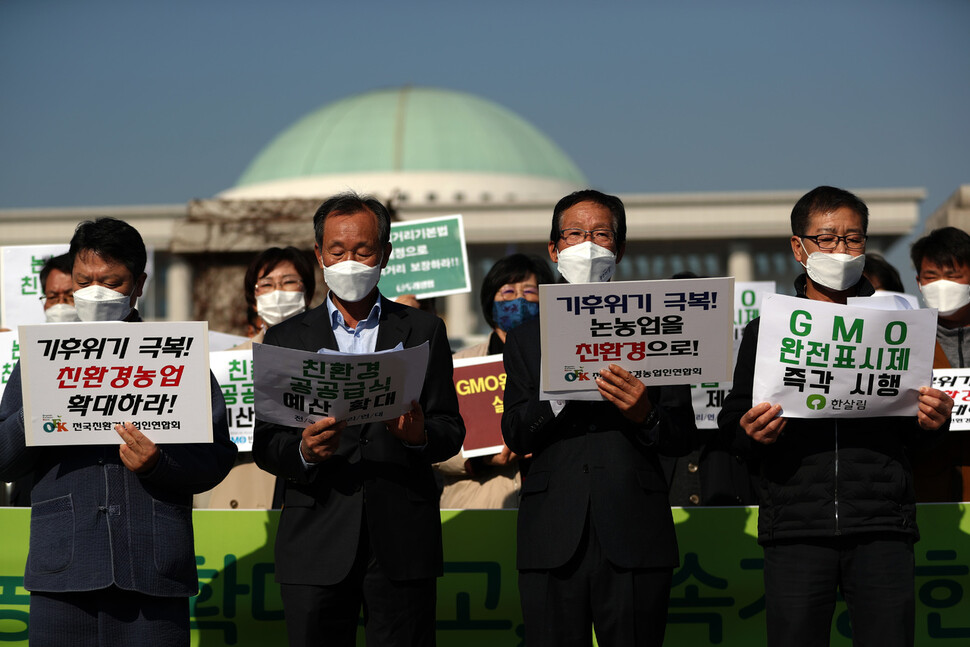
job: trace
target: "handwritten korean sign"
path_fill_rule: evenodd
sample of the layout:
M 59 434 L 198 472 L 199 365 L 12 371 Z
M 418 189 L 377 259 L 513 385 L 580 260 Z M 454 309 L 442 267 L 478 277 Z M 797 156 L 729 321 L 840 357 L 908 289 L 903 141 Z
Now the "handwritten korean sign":
M 420 346 L 360 354 L 350 354 L 333 351 L 315 353 L 256 343 L 253 348 L 256 416 L 261 420 L 284 425 L 302 427 L 323 418 L 330 417 L 356 424 L 395 418 L 410 410 L 412 400 L 419 400 L 428 362 L 429 344 L 425 342 Z
M 451 216 L 391 223 L 392 252 L 387 265 L 382 272 L 379 284 L 382 294 L 390 298 L 404 294 L 414 294 L 419 298 L 427 298 L 471 291 L 462 215 Z
M 916 415 L 919 387 L 931 385 L 936 313 L 930 310 L 886 311 L 776 295 L 766 300 L 762 311 L 753 388 L 753 402 L 781 403 L 784 416 L 799 418 L 895 416 Z
M 116 444 L 120 440 L 113 426 L 126 421 L 132 422 L 155 443 L 212 442 L 210 387 L 207 342 L 207 322 L 140 323 L 103 322 L 27 325 L 20 328 L 26 445 L 83 445 Z

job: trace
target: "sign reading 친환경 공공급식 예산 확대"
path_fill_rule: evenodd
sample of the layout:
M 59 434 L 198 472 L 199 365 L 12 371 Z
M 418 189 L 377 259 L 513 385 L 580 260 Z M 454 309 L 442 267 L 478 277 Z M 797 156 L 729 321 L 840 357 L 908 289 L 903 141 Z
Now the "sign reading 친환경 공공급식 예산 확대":
M 19 331 L 26 445 L 31 446 L 116 444 L 120 441 L 114 426 L 123 422 L 131 422 L 156 444 L 212 442 L 211 387 L 208 359 L 206 322 L 129 323 L 123 322 L 74 323 L 23 325 Z
M 837 304 L 786 296 L 774 295 L 767 299 L 762 309 L 751 401 L 783 405 L 782 416 L 799 418 L 895 416 L 916 416 L 918 388 L 931 385 L 937 313 L 933 310 L 887 310 Z

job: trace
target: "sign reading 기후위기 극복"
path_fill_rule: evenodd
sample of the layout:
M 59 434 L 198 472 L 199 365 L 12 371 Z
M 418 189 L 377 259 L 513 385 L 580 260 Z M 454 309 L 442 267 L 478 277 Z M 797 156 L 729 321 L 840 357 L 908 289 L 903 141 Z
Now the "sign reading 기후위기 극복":
M 301 427 L 327 417 L 358 424 L 396 418 L 410 410 L 412 401 L 420 398 L 426 372 L 430 345 L 426 341 L 418 346 L 357 354 L 326 350 L 311 352 L 263 344 L 253 344 L 256 417 L 260 420 L 288 426 Z
M 965 431 L 970 430 L 970 393 L 970 368 L 952 368 L 950 369 L 933 369 L 933 387 L 947 393 L 954 401 L 950 422 L 950 431 Z
M 20 327 L 21 364 L 26 442 L 27 446 L 116 444 L 121 442 L 113 427 L 123 422 L 132 422 L 156 444 L 212 442 L 211 387 L 208 359 L 206 322 L 129 323 L 121 322 L 75 323 L 26 325 Z
M 766 402 L 783 405 L 782 416 L 798 418 L 897 416 L 915 416 L 917 412 L 918 388 L 931 385 L 937 313 L 933 310 L 886 310 L 857 307 L 778 295 L 766 299 L 761 316 L 752 397 L 753 403 Z
M 733 277 L 721 278 L 540 285 L 541 399 L 598 399 L 595 377 L 612 362 L 620 365 L 646 384 L 686 384 L 730 379 L 732 336 Z
M 382 271 L 379 286 L 382 294 L 390 298 L 406 294 L 414 294 L 419 299 L 467 292 L 471 291 L 462 215 L 451 215 L 441 217 L 392 223 L 390 234 L 392 249 L 388 263 Z

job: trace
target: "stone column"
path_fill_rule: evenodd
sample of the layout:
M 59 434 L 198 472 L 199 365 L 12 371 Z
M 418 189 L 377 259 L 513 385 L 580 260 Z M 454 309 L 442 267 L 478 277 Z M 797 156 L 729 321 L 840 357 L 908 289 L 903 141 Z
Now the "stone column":
M 727 272 L 729 276 L 735 277 L 736 281 L 754 281 L 754 274 L 753 259 L 750 247 L 747 243 L 732 243 L 729 249 L 729 253 L 727 265 Z
M 174 254 L 170 258 L 166 273 L 166 288 L 165 292 L 167 321 L 185 321 L 194 319 L 193 302 L 192 270 L 190 265 L 184 257 Z

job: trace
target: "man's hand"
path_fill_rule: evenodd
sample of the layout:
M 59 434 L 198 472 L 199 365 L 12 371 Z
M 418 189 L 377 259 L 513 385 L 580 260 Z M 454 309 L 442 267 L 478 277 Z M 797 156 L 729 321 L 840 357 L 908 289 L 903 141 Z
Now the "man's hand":
M 951 397 L 943 391 L 929 387 L 921 387 L 919 391 L 917 420 L 923 430 L 931 431 L 939 429 L 949 417 L 954 403 Z
M 135 473 L 145 473 L 154 468 L 160 457 L 160 451 L 155 443 L 149 439 L 130 421 L 113 427 L 125 443 L 119 445 L 119 455 L 122 462 L 129 470 Z
M 420 405 L 416 400 L 412 400 L 412 409 L 394 420 L 385 422 L 386 427 L 390 433 L 408 445 L 424 445 L 427 441 L 423 411 Z
M 308 426 L 303 430 L 300 445 L 301 454 L 307 463 L 318 463 L 331 457 L 336 451 L 339 445 L 340 433 L 348 424 L 344 421 L 337 422 L 334 417 L 326 417 Z
M 741 417 L 740 424 L 748 436 L 757 442 L 764 444 L 771 444 L 775 442 L 787 423 L 787 419 L 778 416 L 782 409 L 781 405 L 770 405 L 766 401 L 753 407 Z
M 628 371 L 615 364 L 611 364 L 608 368 L 601 371 L 596 383 L 600 393 L 609 401 L 615 405 L 625 417 L 637 423 L 644 422 L 654 407 L 648 398 L 645 385 Z
M 484 456 L 482 462 L 487 465 L 498 467 L 508 465 L 516 461 L 520 458 L 517 454 L 513 453 L 508 446 L 503 445 L 501 452 L 497 454 Z

